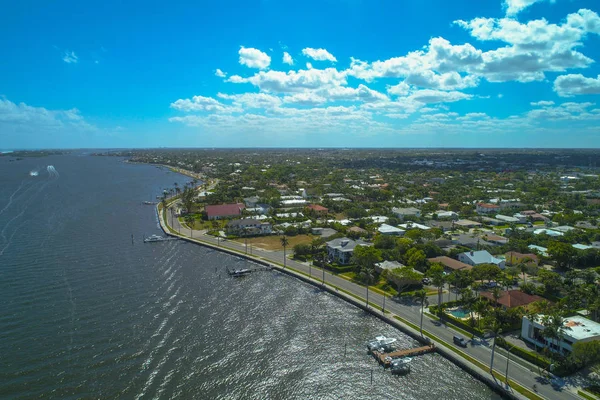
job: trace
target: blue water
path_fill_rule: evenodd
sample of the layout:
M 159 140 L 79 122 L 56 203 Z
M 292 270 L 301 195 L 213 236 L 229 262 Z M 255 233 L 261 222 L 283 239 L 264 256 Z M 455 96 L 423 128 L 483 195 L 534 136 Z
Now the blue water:
M 497 399 L 490 389 L 439 355 L 429 354 L 412 360 L 412 374 L 398 379 L 379 367 L 365 351 L 365 341 L 380 334 L 398 338 L 399 347 L 414 347 L 418 343 L 377 319 L 335 297 L 276 271 L 260 273 L 241 279 L 227 278 L 225 266 L 246 266 L 246 260 L 178 240 L 144 245 L 143 235 L 160 234 L 155 208 L 141 204 L 177 183 L 181 188 L 188 178 L 153 166 L 125 164 L 116 158 L 70 155 L 25 159 L 13 163 L 0 156 L 0 400 L 9 399 L 311 399 Z M 45 167 L 53 164 L 58 174 L 52 177 Z M 40 175 L 34 178 L 28 173 L 39 167 Z
M 461 319 L 469 316 L 469 311 L 461 308 L 459 308 L 455 310 L 452 310 L 446 311 L 455 317 L 460 318 L 462 318 Z

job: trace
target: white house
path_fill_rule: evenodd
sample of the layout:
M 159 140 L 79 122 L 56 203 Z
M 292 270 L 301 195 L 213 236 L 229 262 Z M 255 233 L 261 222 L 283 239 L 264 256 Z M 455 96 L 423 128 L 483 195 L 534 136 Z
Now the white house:
M 596 340 L 600 340 L 600 324 L 581 316 L 574 316 L 563 319 L 563 330 L 557 344 L 557 339 L 548 340 L 543 336 L 544 324 L 543 326 L 544 315 L 538 315 L 533 321 L 524 316 L 522 322 L 521 335 L 523 339 L 540 347 L 548 347 L 554 351 L 559 351 L 563 353 L 572 351 L 574 343 L 581 342 L 587 342 Z
M 418 209 L 413 207 L 405 208 L 401 208 L 393 207 L 392 211 L 398 218 L 402 219 L 407 216 L 413 216 L 419 218 L 421 217 L 421 210 Z
M 400 224 L 399 227 L 406 230 L 413 229 L 428 230 L 432 229 L 428 226 L 412 222 L 410 222 L 405 224 Z
M 233 220 L 229 222 L 226 227 L 227 233 L 240 236 L 253 235 L 267 235 L 272 233 L 272 226 L 270 223 L 266 222 L 256 219 L 242 219 L 240 220 Z
M 498 265 L 501 269 L 505 269 L 505 260 L 500 259 L 495 257 L 485 250 L 481 250 L 479 251 L 475 251 L 465 252 L 458 255 L 458 259 L 462 262 L 469 265 L 474 266 L 482 264 L 494 264 Z
M 355 241 L 345 237 L 341 238 L 335 239 L 326 243 L 326 247 L 328 255 L 329 262 L 336 262 L 340 264 L 349 264 L 351 260 L 352 255 L 356 246 L 363 245 L 367 246 L 367 243 L 359 240 Z
M 382 234 L 383 235 L 390 235 L 403 236 L 405 232 L 405 230 L 386 224 L 382 224 L 378 229 L 378 232 Z

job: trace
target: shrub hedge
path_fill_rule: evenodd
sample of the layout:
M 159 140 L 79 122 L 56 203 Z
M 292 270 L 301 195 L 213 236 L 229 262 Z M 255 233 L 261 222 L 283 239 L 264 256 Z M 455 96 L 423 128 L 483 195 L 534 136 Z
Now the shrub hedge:
M 502 336 L 496 337 L 496 344 L 501 347 L 509 351 L 513 354 L 527 361 L 544 369 L 548 369 L 550 365 L 550 362 L 542 357 L 533 352 L 523 349 L 519 347 L 511 347 Z

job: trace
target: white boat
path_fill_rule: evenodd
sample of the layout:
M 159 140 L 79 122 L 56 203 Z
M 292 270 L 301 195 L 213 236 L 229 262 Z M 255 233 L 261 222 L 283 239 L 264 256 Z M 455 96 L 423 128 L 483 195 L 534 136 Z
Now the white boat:
M 144 239 L 145 244 L 146 243 L 151 242 L 156 242 L 163 241 L 166 239 L 161 236 L 154 234 Z
M 412 359 L 412 358 L 408 357 L 404 357 L 406 358 L 394 359 L 392 362 L 390 367 L 392 374 L 402 375 L 406 374 L 410 372 L 410 363 Z
M 368 342 L 367 345 L 368 350 L 382 350 L 386 351 L 391 348 L 393 344 L 398 340 L 394 338 L 388 338 L 384 336 L 377 336 L 375 339 Z
M 37 170 L 34 170 L 30 171 L 29 175 L 33 177 L 35 177 L 39 175 L 39 172 Z
M 251 273 L 253 271 L 250 269 L 244 268 L 246 269 L 238 269 L 230 271 L 228 271 L 230 275 L 230 276 L 237 277 L 241 277 Z

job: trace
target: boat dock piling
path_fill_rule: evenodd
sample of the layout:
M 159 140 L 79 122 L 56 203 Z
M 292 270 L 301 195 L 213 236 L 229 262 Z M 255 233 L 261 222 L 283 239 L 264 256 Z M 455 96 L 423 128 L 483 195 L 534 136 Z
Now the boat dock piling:
M 389 353 L 383 353 L 376 350 L 371 351 L 372 355 L 377 359 L 380 364 L 387 368 L 391 365 L 391 360 L 397 358 L 419 356 L 428 353 L 434 352 L 436 348 L 434 344 L 429 345 L 416 348 L 408 349 L 397 350 Z

